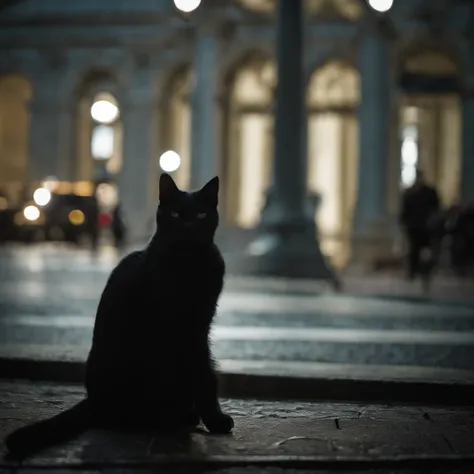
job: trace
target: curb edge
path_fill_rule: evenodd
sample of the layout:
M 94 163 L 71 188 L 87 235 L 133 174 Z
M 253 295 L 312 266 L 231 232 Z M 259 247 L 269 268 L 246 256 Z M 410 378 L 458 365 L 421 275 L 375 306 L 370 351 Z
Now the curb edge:
M 415 404 L 465 406 L 474 405 L 474 383 L 381 380 L 376 380 L 345 378 L 318 378 L 247 374 L 225 372 L 219 374 L 220 397 L 228 398 L 273 400 L 328 401 L 378 403 L 402 403 Z M 85 374 L 85 363 L 70 361 L 40 361 L 27 359 L 0 357 L 0 379 L 22 379 L 37 381 L 78 384 L 83 383 Z

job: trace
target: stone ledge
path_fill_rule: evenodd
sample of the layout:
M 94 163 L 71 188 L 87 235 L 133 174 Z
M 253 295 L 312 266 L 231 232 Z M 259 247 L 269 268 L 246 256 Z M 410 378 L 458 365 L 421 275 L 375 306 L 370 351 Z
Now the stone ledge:
M 388 402 L 417 403 L 448 405 L 469 405 L 474 399 L 474 381 L 471 373 L 466 371 L 455 371 L 447 378 L 441 370 L 437 378 L 425 379 L 418 379 L 412 375 L 412 379 L 396 377 L 379 373 L 378 377 L 372 373 L 375 369 L 367 366 L 365 372 L 360 370 L 358 374 L 349 366 L 341 373 L 334 375 L 326 367 L 318 370 L 302 372 L 293 371 L 291 376 L 278 370 L 258 369 L 241 366 L 240 370 L 234 367 L 219 373 L 220 394 L 226 397 L 278 400 L 324 400 Z M 19 379 L 73 383 L 83 383 L 85 370 L 84 362 L 76 360 L 31 359 L 7 357 L 0 357 L 0 379 L 14 378 Z
M 235 428 L 232 434 L 221 436 L 210 435 L 201 427 L 191 433 L 164 434 L 150 433 L 126 434 L 95 430 L 83 434 L 75 440 L 46 450 L 23 462 L 21 469 L 79 469 L 84 470 L 165 468 L 217 468 L 252 464 L 257 467 L 274 466 L 289 468 L 356 470 L 371 469 L 418 469 L 469 468 L 474 469 L 474 407 L 448 408 L 417 406 L 388 406 L 368 404 L 284 402 L 265 402 L 253 400 L 221 399 L 223 409 L 234 417 Z M 0 390 L 0 440 L 13 430 L 28 423 L 49 417 L 77 403 L 84 395 L 82 388 L 68 385 L 3 381 Z M 4 458 L 0 462 L 0 468 L 17 469 L 21 465 Z

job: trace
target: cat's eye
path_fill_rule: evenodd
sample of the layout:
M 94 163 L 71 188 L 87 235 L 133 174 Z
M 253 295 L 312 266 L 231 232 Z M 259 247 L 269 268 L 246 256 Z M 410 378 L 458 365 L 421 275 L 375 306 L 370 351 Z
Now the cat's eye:
M 202 213 L 198 213 L 197 216 L 198 219 L 202 219 L 206 217 L 206 213 L 204 212 L 200 212 Z
M 179 216 L 179 213 L 175 211 L 173 211 L 170 213 L 171 217 L 176 218 L 180 217 Z

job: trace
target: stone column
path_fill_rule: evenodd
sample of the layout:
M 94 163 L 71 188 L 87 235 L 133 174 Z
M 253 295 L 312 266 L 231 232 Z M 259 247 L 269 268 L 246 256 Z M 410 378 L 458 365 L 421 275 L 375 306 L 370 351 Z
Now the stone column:
M 215 32 L 215 28 L 211 28 L 208 21 L 199 27 L 195 55 L 193 77 L 194 85 L 191 97 L 192 108 L 191 125 L 191 156 L 190 189 L 196 189 L 201 187 L 219 172 L 218 153 L 218 146 L 219 126 L 217 102 L 218 86 L 219 42 Z
M 60 180 L 68 180 L 73 179 L 73 163 L 72 142 L 74 123 L 73 117 L 75 105 L 71 95 L 66 91 L 59 75 L 44 75 L 34 80 L 34 86 L 33 97 L 29 105 L 30 118 L 29 129 L 29 149 L 28 176 L 29 180 L 41 180 L 48 176 L 55 176 Z
M 283 0 L 277 3 L 277 43 L 276 47 L 277 61 L 277 83 L 275 97 L 274 154 L 271 195 L 272 199 L 262 216 L 262 225 L 283 224 L 289 224 L 306 225 L 307 167 L 307 148 L 305 143 L 307 115 L 305 104 L 305 82 L 303 68 L 303 26 L 302 22 L 303 6 L 301 1 Z
M 474 135 L 473 131 L 474 123 L 474 83 L 470 89 L 466 90 L 462 99 L 462 157 L 460 178 L 461 198 L 463 202 L 474 204 Z
M 474 123 L 474 36 L 473 32 L 474 18 L 474 6 L 471 5 L 469 10 L 470 18 L 468 23 L 469 27 L 465 40 L 465 68 L 466 74 L 464 84 L 464 89 L 462 99 L 462 153 L 460 179 L 460 189 L 461 199 L 465 202 L 474 204 L 474 135 L 473 131 Z
M 119 194 L 124 218 L 127 228 L 129 244 L 142 244 L 150 237 L 154 227 L 154 206 L 150 199 L 152 180 L 158 180 L 159 176 L 152 176 L 151 160 L 157 159 L 155 141 L 157 130 L 156 124 L 157 108 L 155 97 L 154 73 L 150 68 L 145 68 L 133 70 L 131 83 L 121 98 L 121 115 L 123 127 L 123 150 L 122 167 L 119 177 Z
M 391 111 L 390 88 L 390 69 L 388 40 L 383 32 L 378 19 L 367 17 L 359 47 L 359 67 L 361 79 L 361 101 L 358 112 L 359 122 L 359 153 L 357 197 L 353 223 L 353 235 L 352 260 L 367 262 L 386 252 L 387 241 L 390 234 L 388 196 L 389 198 L 389 182 L 388 178 L 390 143 Z
M 303 5 L 302 0 L 278 0 L 277 5 L 277 76 L 275 117 L 273 183 L 257 232 L 258 236 L 247 248 L 244 256 L 234 263 L 236 271 L 249 274 L 285 277 L 326 279 L 338 283 L 320 251 L 315 233 L 314 216 L 308 215 L 306 201 L 307 194 L 306 175 L 307 166 L 306 147 L 304 143 L 306 122 L 303 62 Z

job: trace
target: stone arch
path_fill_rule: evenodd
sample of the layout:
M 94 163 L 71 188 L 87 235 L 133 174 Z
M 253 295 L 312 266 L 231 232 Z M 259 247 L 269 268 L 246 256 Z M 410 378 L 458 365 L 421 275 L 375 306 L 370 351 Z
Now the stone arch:
M 224 63 L 222 69 L 222 78 L 223 88 L 227 93 L 231 87 L 232 88 L 234 82 L 237 74 L 244 67 L 254 61 L 274 61 L 272 54 L 263 47 L 259 48 L 253 46 L 242 48 L 228 55 L 228 59 Z
M 1 74 L 0 79 L 0 185 L 5 193 L 14 200 L 19 199 L 22 188 L 27 179 L 29 160 L 29 113 L 28 108 L 34 92 L 34 87 L 28 78 L 21 74 Z
M 107 89 L 115 96 L 120 97 L 121 84 L 117 75 L 113 70 L 106 68 L 95 68 L 91 69 L 85 70 L 78 74 L 75 92 L 77 96 L 91 95 L 98 92 L 100 90 Z
M 348 61 L 335 58 L 331 58 L 324 61 L 311 75 L 307 89 L 308 127 L 308 189 L 317 199 L 318 204 L 315 214 L 315 219 L 324 251 L 332 257 L 342 259 L 336 263 L 343 266 L 348 247 L 351 220 L 356 200 L 358 149 L 358 132 L 357 109 L 360 99 L 360 79 L 358 70 Z
M 404 56 L 401 62 L 402 70 L 408 72 L 429 75 L 436 75 L 440 74 L 444 75 L 457 76 L 460 71 L 460 66 L 455 58 L 454 58 L 446 52 L 432 49 L 427 49 L 429 50 L 414 51 Z
M 309 79 L 307 92 L 308 104 L 311 108 L 312 101 L 317 108 L 326 107 L 353 107 L 357 106 L 360 100 L 360 80 L 358 70 L 348 61 L 344 59 L 327 59 L 314 69 Z
M 436 74 L 441 72 L 447 74 L 455 76 L 460 74 L 462 70 L 462 60 L 458 49 L 448 44 L 440 43 L 435 45 L 421 42 L 416 44 L 416 46 L 411 45 L 401 49 L 398 55 L 398 68 L 399 74 L 406 72 L 412 72 L 423 73 L 429 75 Z
M 335 49 L 331 49 L 319 52 L 317 55 L 310 58 L 306 61 L 305 76 L 306 85 L 308 85 L 315 73 L 329 63 L 336 61 L 343 63 L 352 68 L 357 69 L 357 64 L 353 52 L 347 49 L 347 47 L 342 49 L 339 48 Z

